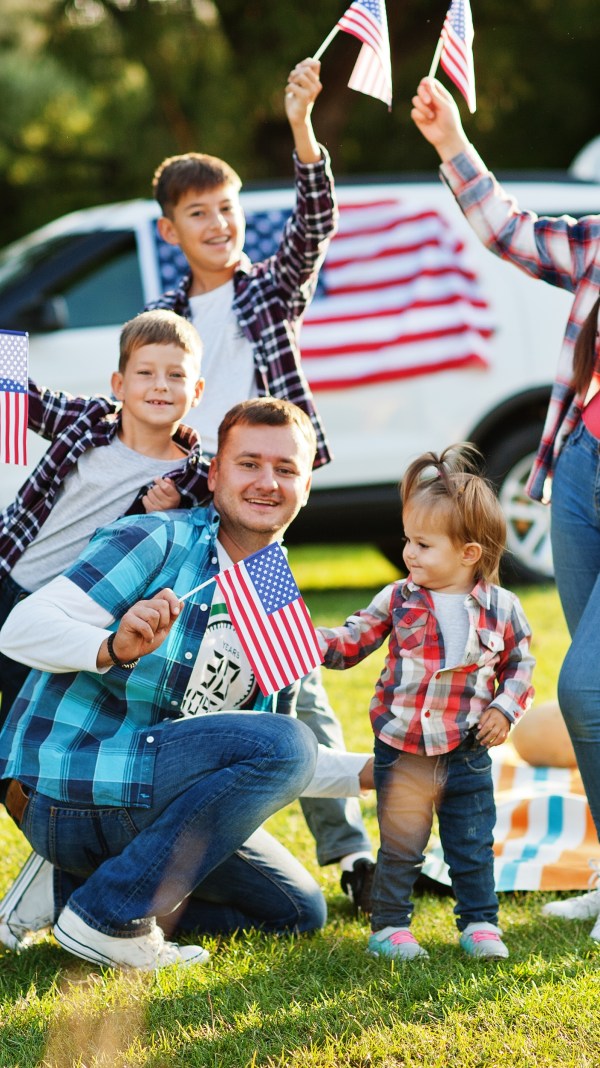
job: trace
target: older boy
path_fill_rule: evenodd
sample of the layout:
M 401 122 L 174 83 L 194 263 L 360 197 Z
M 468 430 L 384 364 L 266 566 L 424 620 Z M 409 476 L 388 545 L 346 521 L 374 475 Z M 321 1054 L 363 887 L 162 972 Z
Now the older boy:
M 142 313 L 125 325 L 121 333 L 119 366 L 110 383 L 116 400 L 101 396 L 75 397 L 41 388 L 29 382 L 29 426 L 51 442 L 44 457 L 0 518 L 0 627 L 17 602 L 58 575 L 75 560 L 95 530 L 124 514 L 174 507 L 175 497 L 188 504 L 197 503 L 207 489 L 197 432 L 179 425 L 189 409 L 199 403 L 204 385 L 200 375 L 202 347 L 195 327 L 170 311 Z M 29 669 L 0 654 L 0 724 L 4 722 Z
M 302 317 L 313 295 L 321 265 L 338 220 L 329 155 L 316 141 L 311 120 L 312 106 L 321 90 L 319 61 L 305 59 L 290 72 L 285 92 L 285 108 L 295 146 L 296 205 L 276 254 L 262 262 L 251 263 L 243 252 L 245 221 L 239 198 L 241 179 L 226 162 L 197 152 L 166 159 L 155 172 L 153 190 L 163 212 L 157 226 L 164 240 L 181 248 L 191 268 L 176 290 L 166 293 L 150 307 L 167 307 L 192 320 L 203 336 L 205 389 L 201 412 L 192 415 L 192 425 L 200 429 L 204 453 L 215 455 L 218 426 L 225 412 L 235 403 L 267 394 L 294 402 L 309 415 L 317 436 L 316 468 L 332 458 L 301 362 L 298 339 Z M 303 811 L 317 843 L 318 860 L 321 865 L 342 861 L 342 886 L 358 906 L 368 910 L 373 869 L 370 845 L 356 800 L 302 801 Z M 297 703 L 297 714 L 311 727 L 320 742 L 333 748 L 344 749 L 342 729 L 328 702 L 319 671 L 312 673 L 302 684 Z

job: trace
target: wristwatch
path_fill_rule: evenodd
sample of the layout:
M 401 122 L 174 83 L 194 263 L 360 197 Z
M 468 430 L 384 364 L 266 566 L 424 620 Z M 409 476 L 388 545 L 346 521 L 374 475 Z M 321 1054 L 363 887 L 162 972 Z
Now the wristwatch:
M 124 662 L 118 659 L 114 652 L 113 646 L 116 632 L 112 632 L 107 639 L 107 652 L 114 665 L 123 669 L 132 670 L 139 662 L 139 657 L 136 659 L 128 662 Z

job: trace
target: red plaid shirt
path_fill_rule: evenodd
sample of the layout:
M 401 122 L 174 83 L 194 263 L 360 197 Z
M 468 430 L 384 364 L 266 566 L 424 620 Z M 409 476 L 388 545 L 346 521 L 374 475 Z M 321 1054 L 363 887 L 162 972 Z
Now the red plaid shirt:
M 575 395 L 571 386 L 573 350 L 580 329 L 600 291 L 600 214 L 575 219 L 566 215 L 555 218 L 539 217 L 532 212 L 519 210 L 518 205 L 501 187 L 471 145 L 468 152 L 462 153 L 441 166 L 441 175 L 455 196 L 467 219 L 484 244 L 498 256 L 515 264 L 529 275 L 574 293 L 574 300 L 562 347 L 542 437 L 527 488 L 533 499 L 549 501 L 553 471 L 564 440 L 580 420 L 585 397 Z M 596 361 L 596 374 L 600 373 L 600 349 Z
M 315 407 L 311 391 L 302 367 L 298 338 L 303 315 L 314 294 L 320 268 L 337 225 L 338 213 L 328 153 L 321 147 L 322 159 L 315 164 L 303 164 L 295 157 L 296 185 L 296 207 L 286 224 L 280 247 L 276 254 L 261 262 L 253 263 L 244 254 L 234 276 L 234 308 L 241 329 L 251 344 L 254 355 L 256 384 L 259 396 L 270 395 L 291 401 L 304 410 L 312 420 L 317 436 L 316 467 L 326 464 L 332 457 L 322 423 Z M 192 319 L 188 295 L 192 279 L 189 273 L 182 280 L 179 287 L 147 305 L 148 309 L 165 308 Z
M 374 734 L 390 746 L 410 753 L 443 754 L 457 747 L 491 704 L 499 708 L 511 723 L 516 721 L 531 704 L 533 693 L 531 677 L 535 661 L 529 650 L 531 632 L 517 597 L 506 589 L 480 581 L 464 599 L 469 619 L 469 633 L 462 663 L 446 666 L 443 638 L 435 617 L 433 601 L 429 592 L 408 579 L 388 585 L 367 608 L 352 614 L 341 628 L 318 628 L 325 654 L 324 666 L 343 670 L 361 661 L 389 638 L 387 656 L 369 709 Z

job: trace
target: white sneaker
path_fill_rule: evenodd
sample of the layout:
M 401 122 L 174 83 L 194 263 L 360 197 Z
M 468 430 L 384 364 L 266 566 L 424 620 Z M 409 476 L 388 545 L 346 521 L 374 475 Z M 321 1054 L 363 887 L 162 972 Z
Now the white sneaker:
M 54 920 L 53 866 L 36 853 L 32 853 L 27 860 L 0 903 L 0 943 L 17 952 L 32 944 L 32 932 L 40 932 L 50 927 Z
M 600 914 L 600 889 L 596 889 L 574 897 L 563 900 L 552 901 L 544 905 L 541 910 L 543 915 L 561 918 L 567 920 L 577 920 L 596 919 Z
M 209 952 L 197 946 L 182 946 L 165 941 L 161 928 L 157 926 L 148 934 L 131 937 L 115 937 L 107 935 L 88 925 L 67 906 L 62 910 L 53 930 L 56 939 L 63 948 L 85 960 L 109 966 L 126 967 L 150 971 L 172 964 L 190 965 L 207 963 Z

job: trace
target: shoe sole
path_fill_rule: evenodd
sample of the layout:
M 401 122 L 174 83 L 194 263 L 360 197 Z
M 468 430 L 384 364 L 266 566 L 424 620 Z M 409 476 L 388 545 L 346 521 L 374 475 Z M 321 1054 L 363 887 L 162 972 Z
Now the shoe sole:
M 420 952 L 409 956 L 391 955 L 379 953 L 368 948 L 366 951 L 370 957 L 382 960 L 402 962 L 408 962 L 420 959 L 422 960 L 429 959 L 429 954 L 425 951 Z
M 146 967 L 116 960 L 87 945 L 62 928 L 61 928 L 58 920 L 53 929 L 54 936 L 59 945 L 72 954 L 88 962 L 101 964 L 105 966 L 140 971 L 155 971 L 170 965 L 159 965 L 155 967 Z M 192 958 L 181 958 L 180 960 L 171 962 L 172 964 L 188 966 L 194 964 L 205 964 L 209 958 L 209 952 L 203 949 Z
M 7 916 L 16 908 L 24 894 L 28 890 L 44 864 L 46 863 L 45 859 L 41 857 L 37 854 L 33 853 L 28 859 L 5 896 L 0 902 L 0 919 L 6 921 Z

